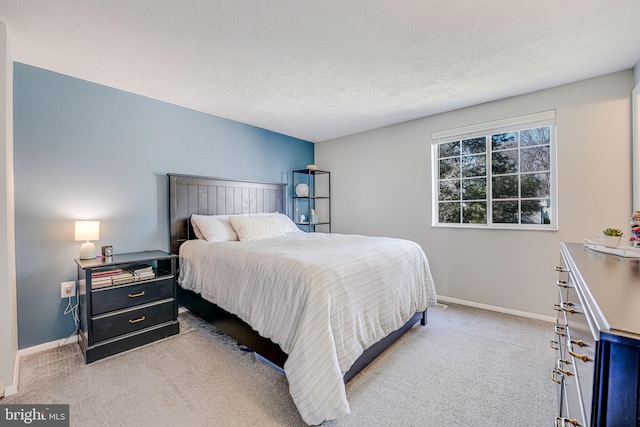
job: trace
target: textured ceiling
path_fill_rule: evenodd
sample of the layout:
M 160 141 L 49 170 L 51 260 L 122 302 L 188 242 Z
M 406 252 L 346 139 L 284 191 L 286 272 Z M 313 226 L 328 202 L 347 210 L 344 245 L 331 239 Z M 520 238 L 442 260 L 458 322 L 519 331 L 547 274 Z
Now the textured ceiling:
M 534 1 L 494 0 L 318 0 L 314 1 L 292 0 L 267 1 L 243 0 L 0 0 L 0 21 L 7 24 L 11 55 L 16 61 L 154 98 L 307 140 L 317 142 L 480 103 L 632 68 L 640 58 L 640 0 L 542 0 Z

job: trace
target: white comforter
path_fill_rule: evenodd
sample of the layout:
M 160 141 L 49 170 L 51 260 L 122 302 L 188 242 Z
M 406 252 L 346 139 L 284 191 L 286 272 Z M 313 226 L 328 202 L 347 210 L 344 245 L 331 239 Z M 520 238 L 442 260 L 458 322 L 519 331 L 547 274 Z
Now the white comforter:
M 400 239 L 317 233 L 297 233 L 283 237 L 251 242 L 229 242 L 215 243 L 199 240 L 185 242 L 180 249 L 181 265 L 179 282 L 183 288 L 201 293 L 203 297 L 241 318 L 262 335 L 277 343 L 289 355 L 284 368 L 289 383 L 290 393 L 304 421 L 312 425 L 350 413 L 343 376 L 363 351 L 408 321 L 412 315 L 436 303 L 435 290 L 426 255 L 416 243 Z

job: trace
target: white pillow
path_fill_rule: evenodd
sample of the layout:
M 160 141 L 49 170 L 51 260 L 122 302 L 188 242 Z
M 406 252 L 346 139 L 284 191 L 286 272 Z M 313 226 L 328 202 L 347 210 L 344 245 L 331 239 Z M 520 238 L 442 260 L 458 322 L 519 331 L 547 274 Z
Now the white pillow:
M 198 238 L 213 242 L 234 241 L 238 241 L 239 239 L 229 220 L 229 218 L 234 216 L 243 217 L 249 216 L 245 214 L 237 215 L 205 215 L 191 214 L 191 222 L 195 233 Z
M 259 217 L 274 216 L 275 220 L 279 223 L 285 234 L 299 233 L 304 231 L 299 229 L 293 221 L 286 215 L 281 213 L 276 212 L 274 213 L 253 213 L 248 215 L 251 217 Z
M 286 234 L 298 233 L 302 233 L 303 231 L 299 229 L 297 225 L 286 215 L 278 212 L 276 219 L 280 224 Z
M 285 233 L 276 219 L 276 215 L 271 215 L 267 216 L 247 217 L 235 216 L 228 218 L 240 241 L 249 241 L 262 240 L 276 237 L 285 236 Z

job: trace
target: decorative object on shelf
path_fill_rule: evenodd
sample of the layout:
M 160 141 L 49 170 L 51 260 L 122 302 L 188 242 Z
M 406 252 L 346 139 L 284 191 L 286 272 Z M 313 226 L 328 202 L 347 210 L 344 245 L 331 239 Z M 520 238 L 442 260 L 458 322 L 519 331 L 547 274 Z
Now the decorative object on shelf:
M 630 224 L 632 236 L 630 237 L 630 241 L 634 247 L 640 246 L 640 210 L 636 210 L 631 218 Z
M 105 257 L 111 257 L 113 254 L 113 247 L 110 245 L 106 245 L 101 247 L 102 256 Z
M 93 240 L 99 240 L 99 221 L 75 221 L 75 241 L 86 241 L 82 245 L 80 249 L 79 259 L 92 259 L 96 258 L 96 249 L 94 243 L 90 242 Z
M 616 247 L 620 245 L 621 238 L 623 234 L 621 230 L 613 228 L 606 228 L 603 232 L 606 246 L 611 247 Z
M 318 170 L 318 167 L 314 164 L 308 164 L 306 167 L 307 170 Z
M 315 209 L 311 209 L 310 214 L 310 223 L 313 224 L 317 224 L 318 222 L 318 216 L 315 211 Z
M 306 219 L 305 215 L 300 215 L 300 222 L 303 223 L 304 223 Z
M 299 197 L 308 197 L 309 195 L 309 187 L 308 185 L 304 183 L 299 183 L 295 188 L 296 195 Z

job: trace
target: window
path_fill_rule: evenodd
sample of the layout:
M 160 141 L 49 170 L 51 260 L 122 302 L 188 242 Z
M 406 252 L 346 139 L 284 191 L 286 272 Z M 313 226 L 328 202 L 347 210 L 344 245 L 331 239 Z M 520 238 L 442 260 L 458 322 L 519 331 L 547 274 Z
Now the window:
M 540 113 L 434 133 L 432 135 L 433 183 L 433 226 L 535 229 L 557 229 L 556 173 L 555 168 L 555 111 Z

